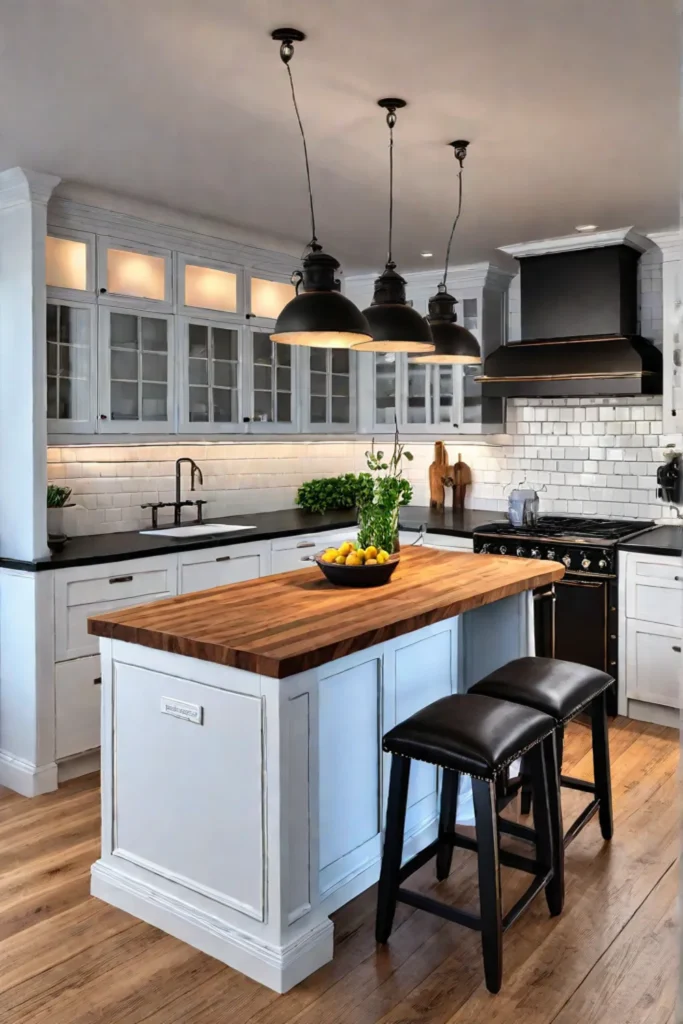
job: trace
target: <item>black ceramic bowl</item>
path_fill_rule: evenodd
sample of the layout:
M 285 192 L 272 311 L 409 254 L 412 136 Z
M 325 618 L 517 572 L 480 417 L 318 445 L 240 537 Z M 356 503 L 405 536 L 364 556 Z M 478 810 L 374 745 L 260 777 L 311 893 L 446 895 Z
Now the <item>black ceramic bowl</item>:
M 339 586 L 356 587 L 375 587 L 387 583 L 399 563 L 399 553 L 390 556 L 389 560 L 383 564 L 350 566 L 324 562 L 321 559 L 321 554 L 315 555 L 315 561 L 329 582 Z

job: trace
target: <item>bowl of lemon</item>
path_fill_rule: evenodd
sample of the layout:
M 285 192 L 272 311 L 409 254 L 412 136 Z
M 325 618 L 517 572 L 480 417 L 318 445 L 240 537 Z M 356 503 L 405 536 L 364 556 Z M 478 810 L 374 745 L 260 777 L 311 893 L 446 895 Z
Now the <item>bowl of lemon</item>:
M 346 541 L 337 548 L 329 548 L 315 556 L 315 562 L 329 581 L 335 585 L 354 587 L 371 587 L 383 585 L 388 582 L 399 562 L 399 554 L 389 554 L 386 550 L 371 546 L 362 550 L 355 541 Z

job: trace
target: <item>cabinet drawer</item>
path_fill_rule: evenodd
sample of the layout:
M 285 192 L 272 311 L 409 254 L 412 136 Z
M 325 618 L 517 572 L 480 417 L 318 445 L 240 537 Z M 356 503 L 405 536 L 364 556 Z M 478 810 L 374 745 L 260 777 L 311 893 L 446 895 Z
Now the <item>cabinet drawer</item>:
M 57 664 L 55 668 L 55 709 L 56 713 L 55 756 L 59 759 L 84 752 L 100 746 L 100 659 L 97 655 Z
M 426 533 L 424 542 L 426 546 L 440 548 L 448 550 L 460 550 L 473 552 L 473 541 L 471 537 L 464 537 L 448 535 L 441 535 L 430 532 Z
M 271 570 L 273 574 L 311 567 L 312 555 L 329 547 L 336 547 L 345 540 L 353 540 L 357 534 L 357 526 L 351 525 L 345 529 L 277 539 L 272 541 Z
M 628 698 L 677 708 L 681 706 L 680 694 L 682 630 L 648 622 L 629 620 L 627 624 L 626 653 L 626 694 Z
M 174 595 L 177 591 L 177 562 L 174 554 L 159 558 L 59 571 L 55 580 L 55 660 L 59 662 L 98 653 L 98 638 L 87 634 L 87 618 L 98 613 L 117 610 L 128 606 L 150 602 Z
M 180 555 L 179 582 L 180 593 L 189 593 L 257 578 L 267 573 L 267 545 L 260 543 L 239 545 L 229 545 Z
M 626 576 L 626 614 L 628 618 L 671 626 L 679 626 L 683 620 L 683 567 L 679 559 L 659 558 L 653 556 L 628 559 Z

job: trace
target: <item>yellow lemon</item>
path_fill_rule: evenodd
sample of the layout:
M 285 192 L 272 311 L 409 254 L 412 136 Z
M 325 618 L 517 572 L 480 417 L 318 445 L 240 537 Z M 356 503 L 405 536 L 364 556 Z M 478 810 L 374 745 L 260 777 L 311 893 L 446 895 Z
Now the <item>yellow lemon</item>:
M 334 562 L 337 557 L 337 553 L 335 549 L 334 551 L 328 551 L 324 553 L 321 557 L 321 561 L 327 563 Z
M 357 542 L 355 541 L 350 541 L 349 543 L 352 550 L 357 550 L 358 546 Z
M 346 556 L 352 551 L 352 546 L 350 542 L 343 542 L 340 546 L 338 550 L 338 554 L 342 556 Z
M 362 565 L 362 560 L 357 553 L 353 552 L 347 556 L 346 561 L 346 566 L 351 565 L 358 566 Z
M 362 549 L 356 549 L 355 554 L 363 561 L 365 561 L 366 557 L 366 552 Z
M 389 557 L 387 553 L 383 551 L 380 551 L 377 556 L 377 564 L 385 564 Z
M 378 553 L 378 549 L 373 545 L 369 545 L 365 550 L 366 559 L 376 559 Z
M 342 565 L 346 564 L 346 556 L 341 554 L 339 554 L 334 559 L 334 563 Z
M 336 548 L 331 547 L 327 549 L 326 549 L 324 553 L 326 555 L 331 555 L 335 556 L 339 553 L 338 552 Z
M 377 558 L 367 558 L 364 564 L 367 565 L 375 565 L 379 564 Z
M 384 549 L 379 549 L 381 550 L 377 553 L 384 555 L 387 560 L 390 556 L 389 552 L 388 552 Z

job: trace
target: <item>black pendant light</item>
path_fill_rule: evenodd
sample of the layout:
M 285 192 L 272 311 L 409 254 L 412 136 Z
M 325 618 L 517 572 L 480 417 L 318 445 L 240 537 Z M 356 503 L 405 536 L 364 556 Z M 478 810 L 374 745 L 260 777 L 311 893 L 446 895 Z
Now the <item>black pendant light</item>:
M 297 295 L 284 308 L 277 319 L 271 339 L 279 343 L 320 348 L 349 348 L 359 341 L 371 338 L 370 328 L 364 316 L 350 300 L 340 293 L 340 281 L 334 277 L 341 264 L 333 257 L 323 252 L 316 235 L 315 217 L 306 140 L 296 98 L 290 63 L 294 51 L 293 42 L 305 40 L 305 34 L 297 29 L 283 28 L 272 32 L 272 38 L 280 42 L 280 56 L 287 70 L 293 103 L 302 140 L 307 179 L 312 233 L 302 270 L 293 276 L 297 284 Z
M 458 180 L 458 205 L 447 247 L 443 280 L 438 286 L 437 293 L 429 300 L 427 320 L 431 329 L 434 346 L 434 351 L 427 355 L 414 357 L 414 361 L 421 363 L 454 364 L 481 364 L 481 350 L 476 337 L 469 331 L 458 323 L 455 308 L 457 301 L 447 290 L 447 279 L 452 241 L 462 208 L 462 181 L 463 165 L 469 143 L 461 139 L 450 144 L 459 163 Z
M 358 351 L 381 352 L 427 353 L 434 350 L 429 323 L 406 303 L 405 280 L 396 270 L 392 255 L 393 213 L 393 130 L 396 123 L 396 110 L 406 106 L 406 101 L 396 98 L 386 98 L 378 101 L 378 105 L 387 111 L 386 119 L 389 130 L 389 225 L 388 256 L 384 271 L 375 281 L 372 305 L 363 311 L 373 336 L 370 340 L 357 342 L 353 347 Z

